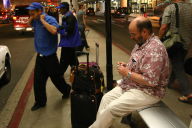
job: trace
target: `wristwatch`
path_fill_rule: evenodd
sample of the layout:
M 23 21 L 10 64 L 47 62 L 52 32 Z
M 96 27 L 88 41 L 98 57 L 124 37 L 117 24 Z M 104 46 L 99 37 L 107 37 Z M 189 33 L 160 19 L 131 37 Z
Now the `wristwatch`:
M 132 71 L 128 72 L 127 77 L 129 80 L 131 78 L 132 72 L 130 72 Z

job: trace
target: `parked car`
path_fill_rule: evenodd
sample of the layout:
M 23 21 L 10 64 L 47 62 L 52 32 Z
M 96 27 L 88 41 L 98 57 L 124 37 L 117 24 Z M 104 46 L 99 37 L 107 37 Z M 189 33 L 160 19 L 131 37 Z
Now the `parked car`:
M 120 8 L 122 7 L 118 8 L 114 15 L 115 18 L 124 18 L 128 13 L 128 9 L 125 7 Z
M 4 11 L 0 11 L 0 22 L 3 23 L 10 23 L 12 20 L 12 16 L 10 12 Z
M 0 83 L 2 84 L 6 84 L 10 82 L 11 78 L 11 55 L 9 50 L 7 46 L 1 45 L 0 46 Z
M 90 16 L 94 16 L 95 14 L 94 8 L 88 8 L 86 11 L 86 15 Z
M 30 17 L 29 14 L 28 10 L 26 8 L 29 6 L 27 5 L 17 5 L 15 8 L 14 12 L 13 21 L 13 26 L 15 30 L 24 32 L 25 31 L 33 31 L 33 28 L 32 27 L 28 25 L 29 17 Z

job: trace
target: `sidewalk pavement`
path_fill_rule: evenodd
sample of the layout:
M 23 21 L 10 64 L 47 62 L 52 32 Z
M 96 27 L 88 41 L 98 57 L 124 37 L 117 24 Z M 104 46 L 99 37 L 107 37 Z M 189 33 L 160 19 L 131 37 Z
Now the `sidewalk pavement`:
M 31 108 L 34 102 L 34 96 L 33 91 L 32 91 L 27 104 L 23 117 L 20 124 L 19 128 L 71 128 L 70 103 L 70 99 L 64 100 L 62 100 L 62 96 L 54 86 L 50 80 L 47 83 L 47 93 L 48 101 L 46 107 L 34 112 L 31 112 Z M 96 60 L 95 52 L 95 42 L 99 43 L 100 49 L 99 64 L 106 77 L 105 69 L 106 63 L 105 58 L 106 60 L 105 38 L 97 34 L 94 30 L 90 30 L 87 39 L 90 46 L 90 62 Z M 119 61 L 126 61 L 128 60 L 128 56 L 123 51 L 118 48 L 114 46 L 113 47 L 113 55 L 114 53 L 113 62 L 114 64 Z M 69 81 L 70 71 L 68 70 L 65 75 L 65 79 L 66 79 L 68 83 L 70 83 Z M 118 76 L 117 72 L 118 71 L 114 70 L 114 79 L 120 79 L 119 74 Z M 121 124 L 116 123 L 114 128 L 127 128 L 127 125 L 126 127 L 120 126 Z M 86 57 L 85 56 L 81 56 L 80 58 L 79 56 L 79 61 L 86 61 Z M 60 48 L 58 51 L 58 55 L 60 55 Z
M 33 112 L 30 110 L 34 102 L 34 97 L 33 90 L 30 92 L 28 88 L 28 95 L 21 95 L 23 87 L 24 89 L 27 82 L 26 78 L 29 78 L 30 74 L 34 67 L 35 57 L 33 57 L 26 71 L 22 77 L 20 83 L 21 85 L 16 86 L 16 91 L 13 91 L 13 93 L 10 97 L 8 102 L 4 109 L 0 115 L 0 128 L 71 128 L 70 105 L 70 99 L 62 100 L 62 96 L 59 92 L 54 86 L 50 80 L 48 80 L 47 85 L 47 93 L 48 101 L 46 107 Z M 95 42 L 99 43 L 100 47 L 100 51 L 99 64 L 105 76 L 106 76 L 106 51 L 105 40 L 104 36 L 99 34 L 95 31 L 91 29 L 88 35 L 87 39 L 90 46 L 91 47 L 90 52 L 90 61 L 95 61 Z M 184 104 L 177 101 L 178 93 L 172 90 L 168 90 L 168 93 L 163 101 L 187 124 L 189 126 L 190 119 L 189 116 L 189 112 L 192 112 L 192 108 L 191 105 Z M 116 70 L 116 62 L 120 61 L 124 61 L 124 62 L 128 61 L 129 56 L 126 52 L 115 45 L 113 45 L 113 64 L 114 79 L 118 80 L 121 78 Z M 122 119 L 117 119 L 114 123 L 112 128 L 129 128 L 129 126 L 121 124 L 120 121 Z M 24 104 L 18 103 L 18 98 L 23 96 L 26 101 L 26 108 Z M 69 69 L 65 75 L 65 79 L 69 82 Z M 81 61 L 86 61 L 86 56 L 82 56 L 78 58 Z M 58 55 L 60 55 L 60 48 L 58 51 Z M 20 112 L 18 113 L 17 109 L 20 109 Z M 21 107 L 18 108 L 19 104 Z M 18 88 L 20 88 L 19 90 L 18 92 Z M 14 111 L 15 109 L 15 113 L 13 113 Z

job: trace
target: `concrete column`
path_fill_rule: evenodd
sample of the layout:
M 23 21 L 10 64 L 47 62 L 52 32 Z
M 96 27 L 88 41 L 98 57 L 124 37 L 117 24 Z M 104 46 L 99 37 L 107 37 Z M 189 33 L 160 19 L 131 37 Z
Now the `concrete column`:
M 120 7 L 127 7 L 127 0 L 120 0 Z
M 100 12 L 103 12 L 104 14 L 105 8 L 105 2 L 101 1 L 99 3 L 100 8 Z

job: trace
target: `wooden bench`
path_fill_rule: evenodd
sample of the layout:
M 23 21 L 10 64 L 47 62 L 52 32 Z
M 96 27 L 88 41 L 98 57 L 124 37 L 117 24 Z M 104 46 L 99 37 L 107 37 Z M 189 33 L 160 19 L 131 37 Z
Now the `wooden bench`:
M 178 117 L 170 108 L 161 101 L 151 106 L 138 110 L 137 111 L 140 116 L 143 120 L 144 122 L 148 127 L 149 128 L 188 128 Z M 117 83 L 120 83 L 121 81 L 122 80 L 118 80 Z

